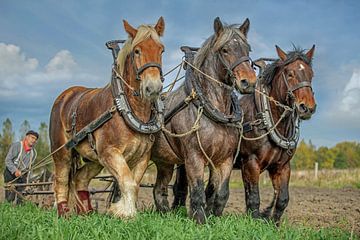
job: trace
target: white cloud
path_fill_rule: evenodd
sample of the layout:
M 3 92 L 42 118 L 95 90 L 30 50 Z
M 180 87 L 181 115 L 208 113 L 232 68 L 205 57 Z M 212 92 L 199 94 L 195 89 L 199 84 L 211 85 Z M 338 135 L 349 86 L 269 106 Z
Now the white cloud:
M 0 93 L 0 97 L 9 98 L 23 95 L 24 93 L 29 94 L 26 96 L 33 97 L 43 95 L 51 85 L 59 85 L 59 81 L 62 86 L 71 80 L 75 79 L 82 79 L 84 74 L 77 72 L 76 73 L 77 65 L 70 51 L 66 50 L 62 50 L 55 54 L 55 55 L 46 65 L 44 69 L 39 69 L 39 61 L 35 58 L 31 58 L 27 57 L 20 47 L 10 44 L 0 43 L 0 82 L 1 88 Z
M 45 70 L 47 73 L 51 73 L 56 72 L 54 73 L 64 72 L 68 73 L 73 71 L 77 65 L 73 57 L 69 51 L 67 50 L 61 50 L 51 59 L 47 65 L 46 64 Z
M 21 51 L 20 47 L 10 44 L 0 43 L 0 74 L 1 78 L 5 77 L 9 75 L 23 74 L 26 73 L 33 71 L 38 67 L 38 60 L 34 58 L 29 58 L 23 53 Z
M 348 113 L 353 116 L 359 116 L 360 118 L 360 69 L 355 69 L 352 74 L 351 78 L 350 79 L 346 85 L 343 92 L 342 105 L 341 104 L 342 108 L 343 111 Z

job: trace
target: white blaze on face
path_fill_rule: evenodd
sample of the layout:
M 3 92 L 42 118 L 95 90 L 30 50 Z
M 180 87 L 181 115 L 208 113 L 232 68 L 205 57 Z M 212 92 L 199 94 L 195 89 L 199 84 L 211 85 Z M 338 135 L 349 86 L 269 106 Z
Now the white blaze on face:
M 299 70 L 304 70 L 305 68 L 301 63 L 300 66 Z

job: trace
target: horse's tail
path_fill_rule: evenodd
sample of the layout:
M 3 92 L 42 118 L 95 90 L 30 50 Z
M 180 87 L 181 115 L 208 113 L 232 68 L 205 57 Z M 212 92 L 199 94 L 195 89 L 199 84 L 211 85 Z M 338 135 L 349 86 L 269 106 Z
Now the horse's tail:
M 79 207 L 84 208 L 85 207 L 78 195 L 76 188 L 75 176 L 78 169 L 81 161 L 79 153 L 74 149 L 71 149 L 71 157 L 69 177 L 69 190 L 68 205 L 71 210 L 73 210 L 77 208 L 75 207 Z

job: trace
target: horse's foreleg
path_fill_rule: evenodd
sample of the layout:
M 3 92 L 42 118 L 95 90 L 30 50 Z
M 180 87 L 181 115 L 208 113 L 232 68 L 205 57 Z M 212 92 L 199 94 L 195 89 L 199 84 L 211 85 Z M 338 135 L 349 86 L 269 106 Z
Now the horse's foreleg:
M 99 163 L 95 162 L 88 162 L 79 170 L 78 170 L 75 176 L 75 184 L 78 196 L 78 200 L 76 204 L 76 209 L 78 214 L 91 212 L 93 209 L 91 204 L 90 195 L 88 190 L 88 186 L 92 178 L 99 174 L 99 172 L 104 168 Z
M 215 200 L 217 191 L 219 186 L 220 178 L 220 174 L 217 169 L 210 168 L 209 179 L 208 183 L 205 190 L 206 200 L 206 214 L 208 215 L 213 214 Z
M 170 164 L 156 163 L 157 169 L 157 176 L 155 185 L 153 189 L 153 195 L 156 207 L 157 210 L 161 212 L 166 212 L 170 210 L 169 204 L 167 196 L 168 196 L 168 185 L 172 178 L 174 165 Z
M 193 156 L 189 157 L 185 160 L 185 166 L 188 178 L 190 189 L 190 207 L 189 214 L 198 224 L 202 224 L 206 222 L 205 207 L 205 200 L 204 183 L 203 179 L 204 175 L 204 161 L 205 161 L 201 155 L 193 153 Z
M 121 194 L 121 198 L 118 202 L 114 203 L 110 206 L 109 212 L 116 216 L 123 218 L 133 218 L 136 214 L 136 205 L 138 189 L 139 187 L 134 178 L 133 174 L 125 160 L 122 154 L 117 148 L 112 148 L 105 151 L 101 156 L 101 164 L 108 169 L 111 174 L 115 177 L 118 182 Z
M 183 206 L 186 206 L 186 200 L 188 193 L 188 184 L 185 166 L 184 164 L 177 166 L 176 173 L 176 178 L 175 182 L 173 186 L 173 192 L 174 198 L 172 206 L 173 209 Z
M 288 204 L 289 200 L 289 193 L 288 188 L 291 170 L 290 169 L 290 163 L 288 162 L 287 164 L 283 166 L 283 168 L 273 171 L 269 171 L 270 178 L 271 178 L 274 190 L 275 206 L 273 213 L 271 217 L 274 222 L 275 222 L 278 227 L 280 223 L 280 219 L 284 211 Z
M 69 193 L 69 177 L 71 166 L 71 152 L 64 148 L 59 151 L 53 155 L 54 165 L 55 170 L 54 179 L 54 190 L 58 216 L 63 216 L 67 214 L 70 210 L 68 205 Z
M 213 209 L 213 213 L 215 216 L 219 216 L 223 214 L 222 213 L 228 200 L 229 196 L 229 181 L 233 164 L 233 158 L 229 158 L 225 161 L 217 168 L 219 176 L 219 181 L 216 193 L 215 198 Z
M 242 177 L 244 185 L 245 195 L 246 209 L 248 214 L 252 214 L 250 215 L 255 218 L 259 218 L 260 216 L 259 210 L 260 204 L 259 186 L 258 185 L 260 172 L 260 168 L 257 163 L 256 158 L 255 156 L 250 156 L 247 160 L 246 158 L 244 162 L 242 165 Z

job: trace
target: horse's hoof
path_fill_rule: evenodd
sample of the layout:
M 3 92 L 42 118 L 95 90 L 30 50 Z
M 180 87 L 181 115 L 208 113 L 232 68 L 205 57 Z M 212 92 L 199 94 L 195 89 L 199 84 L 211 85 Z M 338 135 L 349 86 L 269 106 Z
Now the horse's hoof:
M 197 211 L 192 214 L 192 218 L 194 219 L 197 224 L 205 224 L 206 222 L 206 216 L 204 211 Z
M 62 201 L 57 204 L 57 212 L 59 217 L 67 217 L 70 211 L 70 208 L 68 206 L 67 201 Z
M 90 195 L 88 191 L 78 191 L 78 195 L 80 202 L 78 201 L 76 205 L 76 210 L 77 214 L 88 214 L 94 211 L 94 210 L 91 204 Z

